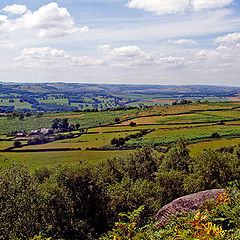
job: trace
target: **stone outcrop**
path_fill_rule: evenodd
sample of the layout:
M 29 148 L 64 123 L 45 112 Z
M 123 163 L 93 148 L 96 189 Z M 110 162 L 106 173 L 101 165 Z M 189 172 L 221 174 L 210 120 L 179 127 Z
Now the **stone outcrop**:
M 201 206 L 203 202 L 209 199 L 215 198 L 220 194 L 221 194 L 226 191 L 223 189 L 211 189 L 213 190 L 209 190 L 192 194 L 185 196 L 179 198 L 166 205 L 159 211 L 157 215 L 156 220 L 159 221 L 159 225 L 162 226 L 166 224 L 169 218 L 170 217 L 174 215 L 178 212 L 188 213 L 197 211 L 200 206 Z

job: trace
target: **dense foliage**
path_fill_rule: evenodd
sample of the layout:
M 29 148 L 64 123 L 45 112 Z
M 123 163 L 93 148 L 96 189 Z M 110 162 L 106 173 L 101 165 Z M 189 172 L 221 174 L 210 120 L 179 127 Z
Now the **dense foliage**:
M 45 168 L 36 170 L 34 174 L 29 173 L 28 169 L 20 164 L 8 164 L 0 169 L 0 233 L 1 239 L 12 239 L 30 237 L 42 232 L 42 237 L 51 237 L 55 239 L 96 239 L 112 227 L 120 212 L 134 211 L 142 205 L 146 206 L 141 211 L 141 227 L 149 222 L 161 207 L 178 197 L 201 190 L 226 187 L 229 182 L 240 178 L 240 148 L 235 148 L 233 153 L 223 153 L 211 151 L 204 151 L 199 156 L 191 157 L 184 141 L 182 139 L 176 146 L 172 147 L 165 156 L 157 156 L 152 149 L 145 147 L 125 157 L 119 156 L 100 163 L 84 164 L 80 163 L 74 167 L 59 167 L 55 169 L 49 169 Z M 236 213 L 239 206 L 235 205 Z
M 115 223 L 115 226 L 113 230 L 109 232 L 100 239 L 105 240 L 126 240 L 130 239 L 135 240 L 175 240 L 173 239 L 182 240 L 189 240 L 196 239 L 194 240 L 213 239 L 232 239 L 232 240 L 240 238 L 240 195 L 239 190 L 240 184 L 237 185 L 233 189 L 221 194 L 215 199 L 208 200 L 200 207 L 197 213 L 182 214 L 174 215 L 166 225 L 161 227 L 156 223 L 152 222 L 144 226 L 141 226 L 141 215 L 144 208 L 142 205 L 136 210 L 131 213 L 125 214 L 119 214 L 122 220 Z

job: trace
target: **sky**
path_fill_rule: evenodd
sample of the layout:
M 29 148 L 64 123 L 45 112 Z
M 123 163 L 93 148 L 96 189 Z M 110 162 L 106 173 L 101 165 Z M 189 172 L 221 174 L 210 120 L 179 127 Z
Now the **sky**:
M 0 5 L 0 81 L 11 82 L 60 82 L 132 84 L 161 84 L 191 85 L 198 84 L 240 86 L 240 0 L 64 0 L 49 1 L 43 0 L 1 0 Z

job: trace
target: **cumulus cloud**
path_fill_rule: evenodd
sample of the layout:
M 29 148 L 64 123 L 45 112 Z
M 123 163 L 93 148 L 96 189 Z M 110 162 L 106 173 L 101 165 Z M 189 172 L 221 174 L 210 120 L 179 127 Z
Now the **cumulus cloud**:
M 220 44 L 233 44 L 240 43 L 240 32 L 235 32 L 235 33 L 224 35 L 226 36 L 220 36 L 215 39 L 214 42 Z
M 27 12 L 27 7 L 24 5 L 19 5 L 15 4 L 13 5 L 7 5 L 4 9 L 3 7 L 2 11 L 12 14 L 19 15 L 25 14 L 23 13 Z
M 142 51 L 139 47 L 135 46 L 125 46 L 117 48 L 113 48 L 109 45 L 102 45 L 104 46 L 99 46 L 99 49 L 102 50 L 103 54 L 105 55 L 104 58 L 106 64 L 109 64 L 117 66 L 142 65 L 150 64 L 153 60 L 152 54 Z
M 229 5 L 234 1 L 232 0 L 192 0 L 191 3 L 194 9 L 197 10 L 207 9 L 216 8 L 221 8 Z
M 15 44 L 8 40 L 1 40 L 0 38 L 0 48 L 17 49 L 16 48 Z
M 177 67 L 182 66 L 187 64 L 184 58 L 182 57 L 177 57 L 170 56 L 166 57 L 162 57 L 158 58 L 156 62 L 161 66 L 166 67 Z
M 218 37 L 214 40 L 214 42 L 219 44 L 219 46 L 215 47 L 217 48 L 212 50 L 206 49 L 200 50 L 196 55 L 196 60 L 195 58 L 196 64 L 200 65 L 199 66 L 199 69 L 204 70 L 210 72 L 224 72 L 228 71 L 235 72 L 239 72 L 240 66 L 240 57 L 239 59 L 240 53 L 240 35 L 237 33 L 234 34 L 228 34 L 224 36 Z
M 6 33 L 9 29 L 9 24 L 10 24 L 8 20 L 7 16 L 3 15 L 0 15 L 0 33 Z
M 57 3 L 53 2 L 46 5 L 44 5 L 37 10 L 32 12 L 30 10 L 26 12 L 21 16 L 15 19 L 10 19 L 5 16 L 3 20 L 7 23 L 8 27 L 4 30 L 12 31 L 22 29 L 29 29 L 37 31 L 37 36 L 41 38 L 47 37 L 50 38 L 59 37 L 63 37 L 74 33 L 79 32 L 85 33 L 90 29 L 86 26 L 80 28 L 75 26 L 75 24 L 70 14 L 66 8 L 59 7 Z M 5 7 L 12 8 L 14 5 Z M 1 28 L 1 17 L 0 19 L 0 30 Z M 16 5 L 17 7 L 21 5 Z M 17 8 L 16 7 L 15 12 Z
M 102 64 L 102 60 L 98 59 L 94 59 L 86 56 L 77 57 L 79 56 L 73 56 L 64 52 L 64 50 L 55 49 L 48 47 L 44 47 L 40 48 L 29 48 L 23 49 L 20 55 L 16 58 L 15 57 L 15 62 L 19 65 L 29 68 L 37 68 L 41 67 L 46 68 L 59 68 L 73 66 L 87 66 L 100 65 Z
M 167 42 L 171 44 L 182 45 L 194 45 L 198 43 L 194 40 L 192 39 L 179 39 L 173 40 L 169 39 Z
M 189 10 L 196 10 L 196 11 L 204 9 L 208 9 L 225 7 L 231 4 L 234 0 L 130 0 L 126 5 L 130 8 L 134 8 L 143 10 L 153 12 L 160 15 L 163 14 L 171 14 L 182 13 Z
M 130 8 L 135 8 L 144 10 L 154 12 L 158 14 L 172 14 L 176 13 L 183 12 L 189 7 L 189 0 L 144 0 L 132 0 L 128 2 L 127 5 Z
M 48 47 L 36 48 L 27 48 L 22 50 L 19 56 L 15 58 L 15 62 L 17 66 L 22 66 L 28 68 L 44 68 L 48 69 L 55 68 L 82 67 L 105 66 L 113 67 L 130 68 L 148 66 L 156 66 L 161 68 L 176 67 L 182 66 L 186 64 L 185 59 L 183 58 L 171 56 L 164 56 L 160 57 L 154 56 L 150 53 L 145 52 L 136 46 L 124 46 L 116 48 L 109 45 L 103 45 L 98 47 L 102 54 L 101 56 L 94 58 L 87 56 L 75 56 L 68 54 L 63 50 L 56 49 Z

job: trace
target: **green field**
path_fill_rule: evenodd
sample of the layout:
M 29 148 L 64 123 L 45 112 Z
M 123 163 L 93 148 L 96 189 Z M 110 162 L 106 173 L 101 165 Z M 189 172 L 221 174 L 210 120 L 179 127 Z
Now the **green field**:
M 5 117 L 0 117 L 0 144 L 1 156 L 11 159 L 26 161 L 34 168 L 45 166 L 54 166 L 58 164 L 73 164 L 83 159 L 90 162 L 106 160 L 110 156 L 127 152 L 126 149 L 135 149 L 144 145 L 148 145 L 152 147 L 166 147 L 176 142 L 181 138 L 187 139 L 193 155 L 206 148 L 218 149 L 224 146 L 229 146 L 236 145 L 240 138 L 240 113 L 238 109 L 231 109 L 240 106 L 236 103 L 192 103 L 194 104 L 162 107 L 147 109 L 137 109 L 114 111 L 88 112 L 71 112 L 45 113 L 40 117 L 34 114 L 21 120 L 17 117 L 13 119 Z M 26 140 L 33 137 L 28 135 L 27 139 L 12 136 L 7 138 L 7 133 L 17 131 L 25 131 L 29 132 L 34 129 L 38 130 L 42 128 L 51 128 L 52 123 L 56 118 L 63 119 L 67 117 L 69 124 L 74 124 L 79 123 L 84 132 L 80 134 L 79 130 L 68 131 L 59 133 L 66 138 L 62 140 L 53 140 L 58 133 L 56 133 L 49 137 L 50 142 L 43 144 L 28 145 Z M 14 152 L 4 152 L 5 149 L 12 147 L 15 139 L 21 140 L 23 147 L 14 149 Z M 111 145 L 111 139 L 124 139 L 130 135 L 130 139 L 125 140 L 124 146 L 119 146 Z M 146 130 L 152 130 L 139 137 L 136 135 Z M 111 151 L 96 151 L 100 149 L 111 149 Z M 121 123 L 116 123 L 115 118 L 120 118 Z M 130 122 L 136 123 L 136 126 L 129 126 Z M 217 138 L 211 136 L 215 133 L 219 134 Z M 94 147 L 92 151 L 85 151 Z M 69 133 L 74 135 L 68 138 Z M 55 100 L 49 98 L 48 101 Z M 70 151 L 63 151 L 67 149 Z
M 76 164 L 80 162 L 85 162 L 87 163 L 104 161 L 109 158 L 115 156 L 119 154 L 126 154 L 130 152 L 131 151 L 67 151 L 65 152 L 54 152 L 22 153 L 7 153 L 1 154 L 1 162 L 12 160 L 25 163 L 25 164 L 30 166 L 30 169 L 34 169 L 44 167 L 55 167 L 59 165 L 72 165 Z
M 210 136 L 214 133 L 218 133 L 221 137 L 233 138 L 239 136 L 240 136 L 240 126 L 231 126 L 211 125 L 213 126 L 193 127 L 178 129 L 174 129 L 168 130 L 164 129 L 159 129 L 155 131 L 148 134 L 141 139 L 131 139 L 126 143 L 130 146 L 141 146 L 146 145 L 155 146 L 157 145 L 162 146 L 166 146 L 177 141 L 178 141 L 179 138 L 183 138 L 187 140 L 191 143 L 192 142 L 211 141 L 215 139 Z
M 52 123 L 54 119 L 59 118 L 69 118 L 69 124 L 74 124 L 79 123 L 81 128 L 88 128 L 95 127 L 103 125 L 108 125 L 114 123 L 115 118 L 118 117 L 124 119 L 128 118 L 128 116 L 136 116 L 138 111 L 135 109 L 132 110 L 112 111 L 96 112 L 82 113 L 76 114 L 78 113 L 66 113 L 48 114 L 41 116 L 43 117 L 38 117 L 34 115 L 30 117 L 25 117 L 24 120 L 19 120 L 19 118 L 11 119 L 4 117 L 0 118 L 0 134 L 7 134 L 16 131 L 25 131 L 38 130 L 42 128 L 50 128 Z
M 238 145 L 240 144 L 240 138 L 226 139 L 222 138 L 224 139 L 218 140 L 217 140 L 209 142 L 202 142 L 190 145 L 189 144 L 189 148 L 190 150 L 192 155 L 196 155 L 202 152 L 203 150 L 208 149 L 216 150 L 221 148 L 222 147 L 229 147 L 233 146 Z
M 69 148 L 76 148 L 74 149 L 80 148 L 84 150 L 87 148 L 97 148 L 110 144 L 112 139 L 118 137 L 116 138 L 125 137 L 129 135 L 129 133 L 127 132 L 120 132 L 116 133 L 106 133 L 100 134 L 102 133 L 96 134 L 85 134 L 77 138 L 72 139 L 68 139 L 56 141 L 50 143 L 39 145 L 32 145 L 21 148 L 22 150 L 31 149 L 48 149 Z M 137 131 L 133 132 L 130 133 L 132 134 L 137 133 Z
M 9 100 L 5 99 L 1 99 L 0 102 L 0 107 L 3 106 L 14 106 L 16 110 L 17 108 L 17 110 L 26 109 L 24 108 L 31 110 L 31 104 L 30 104 L 27 102 L 20 102 L 20 100 L 18 99 L 14 99 L 14 102 L 9 102 Z

